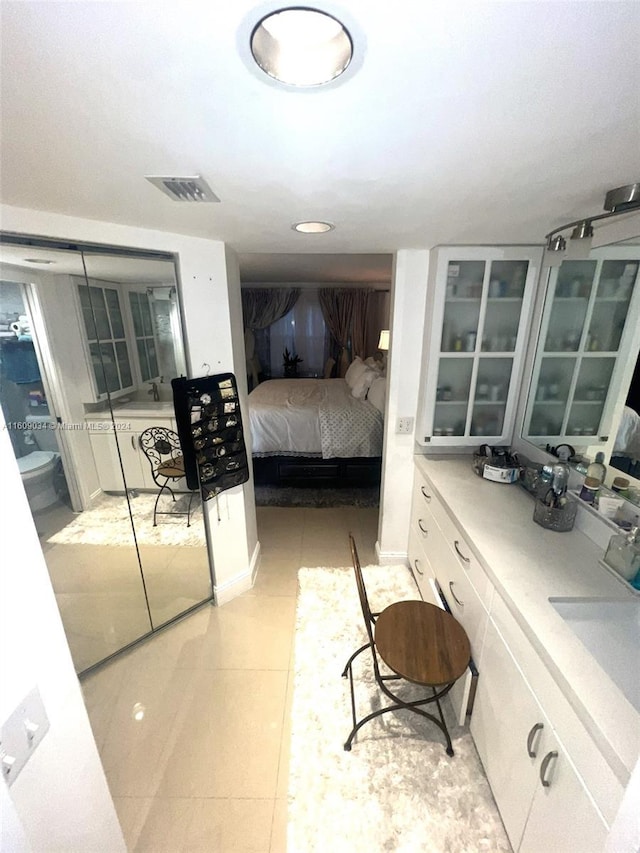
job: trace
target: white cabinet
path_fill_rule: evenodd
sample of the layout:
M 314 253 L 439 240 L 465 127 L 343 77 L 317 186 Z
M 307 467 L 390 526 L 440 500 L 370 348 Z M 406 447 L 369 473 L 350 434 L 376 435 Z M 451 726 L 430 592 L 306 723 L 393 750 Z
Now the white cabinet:
M 608 829 L 585 788 L 541 707 L 494 624 L 489 621 L 480 664 L 481 671 L 471 723 L 471 731 L 512 845 L 519 853 L 602 853 Z
M 591 739 L 584 740 L 581 723 L 564 699 L 559 703 L 556 684 L 492 580 L 494 572 L 480 557 L 476 546 L 464 530 L 464 520 L 456 519 L 418 462 L 414 478 L 409 554 L 425 552 L 429 570 L 447 598 L 451 611 L 468 633 L 479 677 L 469 726 L 512 846 L 517 853 L 602 853 L 609 828 L 602 812 L 608 797 L 603 795 L 599 779 L 608 773 L 601 765 L 603 760 Z M 498 506 L 504 511 L 503 486 L 495 486 L 502 500 L 489 510 L 488 518 L 492 518 Z M 454 480 L 456 489 L 465 488 L 464 479 L 458 471 Z M 459 716 L 460 698 L 452 691 L 454 710 Z M 483 499 L 492 502 L 489 491 L 482 489 Z
M 86 418 L 90 428 L 89 435 L 101 489 L 106 492 L 123 492 L 125 488 L 121 468 L 121 462 L 127 489 L 146 490 L 157 490 L 158 488 L 152 477 L 151 466 L 140 445 L 140 436 L 144 430 L 151 426 L 166 427 L 176 431 L 176 422 L 169 418 L 133 418 L 121 419 L 115 417 L 115 432 L 111 420 L 106 418 Z M 174 491 L 188 492 L 185 479 L 169 484 Z
M 566 260 L 550 271 L 549 280 L 525 420 L 525 437 L 537 444 L 562 440 L 578 446 L 606 441 L 611 430 L 613 409 L 620 396 L 621 375 L 629 357 L 634 330 L 627 320 L 640 300 L 639 286 L 640 254 L 636 246 L 595 250 L 584 260 Z
M 420 407 L 416 440 L 422 445 L 475 445 L 481 442 L 500 443 L 510 440 L 529 329 L 534 292 L 540 269 L 542 250 L 536 248 L 447 247 L 436 250 L 428 287 L 426 336 L 424 341 Z

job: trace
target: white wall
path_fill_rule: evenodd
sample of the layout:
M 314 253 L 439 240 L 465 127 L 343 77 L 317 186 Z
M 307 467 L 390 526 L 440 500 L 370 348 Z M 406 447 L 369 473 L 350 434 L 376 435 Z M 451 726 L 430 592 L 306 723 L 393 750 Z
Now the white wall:
M 425 317 L 425 311 L 429 262 L 429 252 L 425 250 L 399 250 L 395 260 L 391 298 L 391 338 L 388 359 L 388 382 L 385 420 L 384 457 L 378 542 L 376 546 L 380 563 L 389 563 L 406 561 L 409 532 L 413 476 L 414 434 L 395 434 L 397 417 L 410 416 L 416 419 L 417 413 Z
M 0 494 L 0 514 L 3 526 L 2 566 L 0 576 L 0 599 L 3 604 L 0 626 L 0 721 L 4 722 L 33 687 L 38 686 L 50 723 L 50 729 L 10 789 L 0 781 L 0 805 L 2 810 L 0 848 L 7 853 L 26 851 L 41 853 L 54 850 L 71 852 L 104 851 L 115 853 L 126 849 L 90 726 L 45 563 L 3 417 L 0 412 L 0 469 L 3 473 Z
M 207 364 L 211 373 L 234 372 L 239 379 L 246 374 L 241 320 L 238 327 L 238 313 L 240 302 L 239 276 L 233 254 L 219 241 L 96 221 L 2 205 L 0 211 L 3 229 L 10 232 L 43 237 L 176 253 L 178 261 L 182 308 L 190 375 L 203 376 Z M 210 550 L 214 572 L 214 593 L 219 604 L 251 587 L 251 576 L 257 550 L 257 540 L 252 480 L 246 484 L 224 492 L 220 497 L 205 503 L 205 515 L 210 533 Z M 239 331 L 240 343 L 233 342 Z M 231 271 L 229 280 L 227 274 L 228 266 Z

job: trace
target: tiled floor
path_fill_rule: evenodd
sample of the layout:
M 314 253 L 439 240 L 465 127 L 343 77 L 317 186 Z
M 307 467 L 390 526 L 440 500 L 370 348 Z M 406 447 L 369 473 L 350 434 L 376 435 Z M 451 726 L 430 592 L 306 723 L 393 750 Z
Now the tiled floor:
M 231 853 L 250 851 L 281 853 L 286 850 L 287 796 L 292 684 L 292 658 L 298 568 L 302 566 L 349 566 L 348 531 L 355 533 L 362 563 L 375 563 L 378 509 L 291 509 L 258 507 L 258 527 L 263 555 L 255 588 L 221 608 L 205 607 L 82 681 L 85 699 L 110 788 L 130 851 Z

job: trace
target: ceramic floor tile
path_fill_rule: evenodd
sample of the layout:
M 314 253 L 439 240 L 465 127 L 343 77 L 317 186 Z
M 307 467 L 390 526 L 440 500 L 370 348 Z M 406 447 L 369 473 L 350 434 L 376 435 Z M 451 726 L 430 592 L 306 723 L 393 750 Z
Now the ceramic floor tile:
M 292 724 L 291 715 L 293 696 L 294 674 L 292 669 L 289 673 L 288 678 L 284 714 L 283 726 L 279 758 L 276 797 L 281 798 L 286 798 L 288 794 L 289 768 L 290 757 Z M 293 659 L 291 663 L 293 668 Z
M 301 556 L 301 566 L 308 567 L 343 567 L 351 565 L 351 555 L 348 544 L 328 545 L 310 545 L 303 548 Z
M 212 609 L 206 639 L 199 661 L 199 666 L 204 669 L 237 669 L 288 670 L 295 620 L 295 598 L 291 596 L 270 596 L 242 595 L 222 607 Z
M 301 545 L 304 525 L 305 510 L 296 508 L 262 507 L 257 509 L 257 517 L 258 537 L 261 544 L 261 551 L 266 552 L 276 549 L 276 550 L 287 549 L 290 553 L 295 554 Z
M 166 798 L 156 797 L 153 801 L 145 820 L 139 832 L 137 841 L 133 849 L 134 853 L 182 853 L 184 849 L 185 838 L 199 805 L 197 801 L 191 798 Z
M 276 595 L 295 596 L 297 592 L 297 574 L 300 567 L 300 556 L 293 556 L 286 550 L 275 550 L 262 555 L 255 583 L 253 589 L 248 592 L 249 595 Z
M 286 696 L 287 672 L 267 671 L 212 670 L 207 673 L 193 673 L 197 680 L 197 688 L 186 701 L 174 726 L 173 744 L 163 754 L 163 774 L 157 794 L 170 797 L 275 798 L 275 793 Z
M 164 771 L 163 756 L 173 745 L 176 733 L 176 719 L 179 711 L 190 695 L 194 687 L 194 679 L 197 674 L 187 670 L 156 670 L 137 673 L 135 678 L 129 678 L 121 690 L 101 752 L 103 765 L 112 795 L 123 797 L 142 797 L 155 795 Z
M 119 658 L 105 665 L 98 670 L 82 680 L 81 685 L 85 706 L 88 712 L 94 737 L 100 751 L 106 739 L 113 715 L 115 707 L 127 674 L 127 666 L 123 659 Z
M 114 804 L 123 833 L 128 851 L 134 851 L 142 829 L 152 808 L 154 801 L 152 797 L 113 797 Z
M 212 799 L 195 799 L 196 808 L 184 840 L 183 853 L 211 853 L 216 850 L 222 853 L 269 853 L 273 819 L 274 799 Z
M 271 838 L 270 853 L 286 853 L 287 849 L 288 806 L 287 800 L 279 797 L 275 802 Z M 334 849 L 338 849 L 337 844 Z

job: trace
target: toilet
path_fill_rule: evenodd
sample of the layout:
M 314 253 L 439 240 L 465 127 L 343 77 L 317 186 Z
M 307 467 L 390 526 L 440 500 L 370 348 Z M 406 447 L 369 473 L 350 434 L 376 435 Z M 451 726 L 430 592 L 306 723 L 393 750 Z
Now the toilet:
M 52 505 L 58 500 L 54 485 L 54 471 L 60 455 L 58 449 L 55 431 L 45 428 L 44 424 L 52 421 L 48 416 L 38 415 L 27 416 L 26 421 L 34 426 L 32 433 L 37 449 L 17 460 L 22 480 L 32 512 L 43 510 Z

